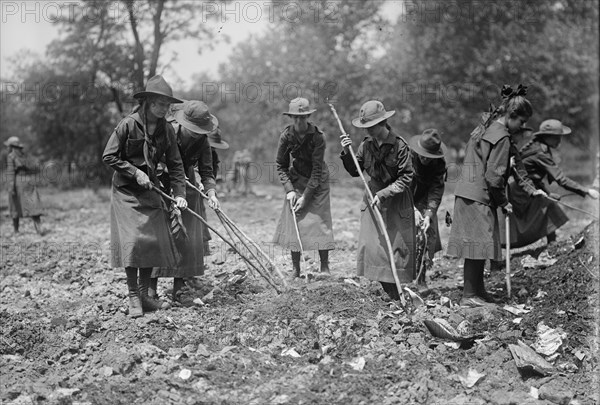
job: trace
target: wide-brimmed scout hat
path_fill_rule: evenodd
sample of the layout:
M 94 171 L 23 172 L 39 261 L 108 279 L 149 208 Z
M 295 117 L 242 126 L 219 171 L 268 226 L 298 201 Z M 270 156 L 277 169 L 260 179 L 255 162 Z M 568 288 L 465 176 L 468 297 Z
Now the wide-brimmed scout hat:
M 572 132 L 570 128 L 562 124 L 561 121 L 554 119 L 549 119 L 544 121 L 540 124 L 539 131 L 533 133 L 533 136 L 542 135 L 567 135 Z
M 211 132 L 216 130 L 218 126 L 218 121 L 216 117 L 210 113 L 208 107 L 204 102 L 196 100 L 188 101 L 183 104 L 182 108 L 175 110 L 174 117 L 177 122 L 190 131 L 200 134 L 208 134 Z
M 210 146 L 216 149 L 223 149 L 221 150 L 229 149 L 229 144 L 222 139 L 221 136 L 221 132 L 220 128 L 217 128 L 216 130 L 208 134 L 208 138 Z
M 16 136 L 10 136 L 4 143 L 4 145 L 8 147 L 12 147 L 23 148 L 24 146 L 20 141 L 20 139 Z
M 379 101 L 375 100 L 371 100 L 364 103 L 361 107 L 359 113 L 359 117 L 352 120 L 352 125 L 359 128 L 369 128 L 390 117 L 395 114 L 395 110 L 386 111 L 384 105 Z
M 425 129 L 421 135 L 412 136 L 409 141 L 410 147 L 418 154 L 425 157 L 434 159 L 439 158 L 443 158 L 447 150 L 446 145 L 441 141 L 441 137 L 439 133 L 436 129 Z
M 183 101 L 173 97 L 173 92 L 171 87 L 161 75 L 156 75 L 149 79 L 147 83 L 144 91 L 137 92 L 132 96 L 136 99 L 141 99 L 145 98 L 149 96 L 162 96 L 167 98 L 172 103 L 182 103 Z
M 299 116 L 312 114 L 317 109 L 311 109 L 309 105 L 309 101 L 304 98 L 299 97 L 292 100 L 289 104 L 289 108 L 287 112 L 281 114 L 291 116 L 299 115 Z

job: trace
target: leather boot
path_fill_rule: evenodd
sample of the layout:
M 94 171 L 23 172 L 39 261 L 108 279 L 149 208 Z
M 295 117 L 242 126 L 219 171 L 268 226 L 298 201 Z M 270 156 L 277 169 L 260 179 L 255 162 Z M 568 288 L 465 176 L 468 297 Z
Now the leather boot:
M 484 271 L 485 261 L 482 260 L 480 264 L 480 268 L 477 268 L 475 281 L 476 283 L 476 295 L 482 299 L 487 303 L 491 303 L 494 304 L 498 302 L 492 297 L 492 295 L 487 292 L 485 288 L 484 275 Z
M 329 251 L 327 250 L 319 250 L 320 262 L 320 272 L 323 273 L 330 273 L 328 255 Z
M 397 287 L 395 283 L 380 282 L 384 290 L 392 300 L 396 301 L 400 301 L 400 296 Z
M 158 278 L 151 278 L 150 281 L 148 291 L 148 296 L 155 299 L 158 299 L 157 286 Z
M 127 279 L 128 292 L 129 302 L 129 317 L 135 318 L 143 316 L 143 311 L 138 289 L 137 274 L 138 271 L 137 268 L 129 267 L 125 268 Z
M 300 277 L 300 259 L 301 253 L 299 252 L 291 251 L 292 260 L 294 275 L 294 277 Z
M 184 279 L 182 278 L 174 278 L 173 283 L 172 300 L 175 302 L 182 302 L 180 301 L 181 289 L 183 288 L 184 284 Z
M 154 311 L 162 309 L 168 309 L 169 305 L 157 299 L 152 298 L 148 295 L 148 291 L 150 284 L 152 268 L 140 268 L 140 284 L 139 288 L 140 294 L 140 298 L 142 305 L 143 311 Z
M 483 273 L 485 262 L 484 260 L 465 259 L 463 268 L 464 276 L 464 284 L 463 295 L 459 305 L 473 307 L 479 307 L 487 305 L 485 301 L 479 294 L 481 291 L 481 285 L 483 277 Z
M 34 223 L 34 227 L 35 227 L 37 233 L 41 236 L 45 235 L 44 234 L 41 224 L 41 221 L 40 216 L 33 216 L 32 219 Z

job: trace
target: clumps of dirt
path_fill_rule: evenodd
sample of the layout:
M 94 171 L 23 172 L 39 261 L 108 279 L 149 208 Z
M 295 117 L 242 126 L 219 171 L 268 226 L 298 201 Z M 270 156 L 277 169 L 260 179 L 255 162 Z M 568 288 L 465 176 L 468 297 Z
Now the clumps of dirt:
M 530 292 L 527 296 L 521 297 L 521 301 L 531 303 L 535 300 L 534 309 L 523 317 L 522 327 L 527 335 L 534 335 L 538 323 L 543 320 L 546 324 L 559 326 L 567 332 L 570 341 L 575 347 L 587 344 L 587 337 L 594 333 L 595 323 L 595 316 L 594 311 L 597 306 L 599 272 L 598 267 L 598 222 L 594 222 L 570 240 L 560 242 L 555 247 L 555 252 L 567 252 L 556 256 L 557 260 L 551 267 L 525 270 L 528 283 L 525 288 Z
M 224 313 L 224 308 L 212 309 L 202 312 L 202 326 L 208 333 L 205 340 L 207 344 L 219 346 L 239 345 L 253 347 L 264 347 L 278 353 L 284 348 L 292 348 L 299 353 L 311 353 L 322 354 L 326 352 L 342 355 L 356 352 L 361 344 L 367 343 L 374 337 L 378 336 L 379 320 L 373 319 L 373 315 L 388 309 L 386 302 L 374 296 L 367 290 L 339 282 L 324 282 L 311 284 L 291 289 L 283 294 L 268 297 L 263 294 L 242 296 L 248 301 L 245 309 L 236 308 Z
M 48 333 L 34 324 L 33 325 L 32 320 L 20 314 L 11 314 L 4 310 L 0 312 L 0 324 L 5 325 L 1 328 L 0 341 L 0 353 L 12 355 L 16 354 L 29 356 L 36 348 L 44 342 L 44 336 Z
M 358 317 L 362 319 L 370 318 L 372 314 L 386 307 L 385 303 L 372 295 L 368 289 L 361 289 L 349 284 L 343 283 L 337 282 L 322 282 L 310 284 L 303 288 L 299 288 L 280 295 L 256 309 L 256 313 L 264 319 L 275 318 L 292 318 L 309 319 L 316 314 L 325 315 L 339 314 L 345 317 Z
M 594 337 L 598 334 L 599 300 L 599 284 L 600 274 L 598 266 L 598 223 L 596 220 L 579 233 L 566 240 L 560 241 L 540 251 L 556 261 L 549 266 L 530 269 L 524 269 L 520 262 L 524 258 L 518 256 L 513 258 L 510 265 L 516 270 L 512 277 L 514 300 L 531 308 L 530 312 L 523 315 L 519 328 L 520 335 L 515 337 L 530 343 L 536 340 L 538 335 L 538 326 L 542 323 L 551 328 L 564 332 L 566 337 L 558 352 L 560 356 L 558 363 L 574 371 L 578 370 L 588 372 L 598 369 L 597 344 Z M 497 284 L 502 284 L 503 272 L 493 272 L 490 279 Z

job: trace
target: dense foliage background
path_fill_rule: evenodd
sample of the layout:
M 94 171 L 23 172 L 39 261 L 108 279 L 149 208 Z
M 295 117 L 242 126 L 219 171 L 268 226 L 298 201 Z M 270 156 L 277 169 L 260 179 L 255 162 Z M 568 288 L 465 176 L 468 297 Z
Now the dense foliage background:
M 466 141 L 481 112 L 497 101 L 501 84 L 527 84 L 535 112 L 530 125 L 536 128 L 543 119 L 556 117 L 575 130 L 568 140 L 571 147 L 581 150 L 584 159 L 596 156 L 598 147 L 598 2 L 583 0 L 477 1 L 450 2 L 426 0 L 394 1 L 392 6 L 381 1 L 353 1 L 273 2 L 274 10 L 302 6 L 304 13 L 293 19 L 276 12 L 265 30 L 234 46 L 231 56 L 212 77 L 199 68 L 191 89 L 177 87 L 177 60 L 168 60 L 161 53 L 165 43 L 183 38 L 197 38 L 198 48 L 181 51 L 194 52 L 213 46 L 231 46 L 205 24 L 210 17 L 201 2 L 160 0 L 118 2 L 122 8 L 121 18 L 114 18 L 114 2 L 84 1 L 98 11 L 95 19 L 81 17 L 61 21 L 62 36 L 49 45 L 43 61 L 25 53 L 14 59 L 16 77 L 3 77 L 0 123 L 2 141 L 17 133 L 43 161 L 51 160 L 67 167 L 93 167 L 91 177 L 110 174 L 99 162 L 105 142 L 121 116 L 128 114 L 133 105 L 131 95 L 156 73 L 166 74 L 179 97 L 203 99 L 220 119 L 223 134 L 232 147 L 225 161 L 238 149 L 249 148 L 257 162 L 272 162 L 279 133 L 289 121 L 281 113 L 292 98 L 302 94 L 318 109 L 311 119 L 327 133 L 329 145 L 327 159 L 332 161 L 339 150 L 337 125 L 325 102 L 333 102 L 347 129 L 357 142 L 364 135 L 349 124 L 363 102 L 375 98 L 398 113 L 391 123 L 407 138 L 431 126 L 442 130 L 445 142 L 458 149 Z M 393 6 L 401 9 L 393 21 L 384 13 Z

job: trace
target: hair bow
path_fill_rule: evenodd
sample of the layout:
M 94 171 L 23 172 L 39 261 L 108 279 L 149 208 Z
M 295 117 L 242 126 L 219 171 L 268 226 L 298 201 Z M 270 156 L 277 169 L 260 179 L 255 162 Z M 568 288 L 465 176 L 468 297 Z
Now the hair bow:
M 502 89 L 501 90 L 501 95 L 502 99 L 509 99 L 513 98 L 517 96 L 525 96 L 527 93 L 527 86 L 522 86 L 524 85 L 519 84 L 516 90 L 514 90 L 508 85 L 503 85 Z

